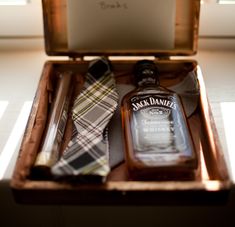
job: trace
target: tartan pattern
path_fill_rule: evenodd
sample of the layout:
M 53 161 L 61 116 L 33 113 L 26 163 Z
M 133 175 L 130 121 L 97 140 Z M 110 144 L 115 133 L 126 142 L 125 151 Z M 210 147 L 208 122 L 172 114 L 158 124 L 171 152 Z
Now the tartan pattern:
M 88 71 L 86 75 L 86 80 L 84 84 L 84 88 L 75 100 L 72 112 L 72 117 L 74 124 L 73 136 L 60 160 L 52 168 L 52 173 L 57 176 L 73 175 L 96 175 L 106 177 L 110 170 L 109 165 L 108 150 L 109 150 L 107 137 L 107 126 L 117 106 L 118 99 L 118 95 L 116 90 L 114 76 L 110 69 L 108 62 L 104 57 L 91 62 L 89 67 L 93 67 L 93 73 L 95 73 L 95 67 L 105 63 L 107 67 L 100 77 L 96 79 L 97 76 L 92 74 Z

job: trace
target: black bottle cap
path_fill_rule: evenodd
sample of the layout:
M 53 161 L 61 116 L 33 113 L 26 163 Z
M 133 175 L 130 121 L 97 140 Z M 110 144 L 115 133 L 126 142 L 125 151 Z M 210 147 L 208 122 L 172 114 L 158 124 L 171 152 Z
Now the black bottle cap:
M 149 60 L 140 60 L 134 65 L 134 69 L 133 71 L 135 78 L 136 84 L 140 85 L 142 82 L 145 83 L 147 82 L 152 83 L 158 84 L 159 83 L 158 78 L 158 70 L 155 63 L 153 61 Z

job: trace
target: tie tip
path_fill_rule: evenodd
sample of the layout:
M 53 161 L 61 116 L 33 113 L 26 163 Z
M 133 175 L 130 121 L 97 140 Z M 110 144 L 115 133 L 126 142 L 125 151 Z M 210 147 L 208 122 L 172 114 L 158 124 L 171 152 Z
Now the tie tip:
M 102 76 L 112 72 L 112 67 L 111 63 L 108 59 L 103 57 L 92 61 L 89 66 L 88 71 L 88 73 L 94 77 L 96 79 L 98 79 L 102 77 Z

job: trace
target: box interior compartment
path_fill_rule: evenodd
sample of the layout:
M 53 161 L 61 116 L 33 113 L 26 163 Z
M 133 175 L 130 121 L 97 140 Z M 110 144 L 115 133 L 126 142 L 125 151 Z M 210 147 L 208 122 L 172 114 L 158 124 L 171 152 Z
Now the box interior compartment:
M 191 72 L 195 73 L 199 82 L 200 92 L 197 107 L 191 116 L 187 119 L 199 160 L 199 166 L 194 178 L 189 181 L 132 181 L 128 176 L 124 161 L 112 169 L 106 183 L 102 184 L 79 184 L 68 182 L 59 182 L 44 179 L 34 180 L 30 177 L 31 173 L 31 169 L 35 161 L 47 120 L 47 116 L 50 106 L 50 102 L 55 86 L 58 73 L 68 70 L 73 70 L 76 82 L 75 90 L 79 91 L 83 83 L 83 75 L 87 72 L 88 62 L 46 62 L 36 96 L 33 105 L 29 120 L 23 140 L 18 161 L 16 166 L 11 184 L 18 201 L 32 203 L 32 202 L 55 203 L 74 203 L 83 201 L 85 203 L 104 199 L 105 202 L 112 203 L 115 199 L 117 194 L 121 204 L 124 201 L 128 203 L 128 194 L 132 199 L 139 193 L 146 193 L 143 198 L 135 198 L 135 202 L 142 200 L 147 196 L 148 198 L 145 202 L 156 201 L 149 198 L 147 191 L 159 196 L 161 193 L 186 192 L 215 192 L 226 191 L 230 185 L 229 176 L 222 152 L 217 137 L 214 123 L 211 114 L 200 69 L 196 61 L 162 60 L 157 62 L 160 73 L 160 83 L 164 86 L 170 86 L 180 82 Z M 114 61 L 113 64 L 117 85 L 125 84 L 129 85 L 133 84 L 131 73 L 135 61 Z M 40 191 L 43 192 L 39 197 L 35 195 Z M 49 193 L 47 197 L 43 198 L 44 193 Z M 114 122 L 118 125 L 122 122 Z M 90 200 L 93 196 L 95 200 Z M 110 201 L 106 201 L 109 197 Z

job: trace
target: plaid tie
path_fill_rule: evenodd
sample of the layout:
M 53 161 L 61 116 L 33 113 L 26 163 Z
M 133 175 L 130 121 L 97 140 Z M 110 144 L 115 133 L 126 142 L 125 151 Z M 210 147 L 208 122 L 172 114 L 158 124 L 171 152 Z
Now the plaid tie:
M 110 68 L 110 64 L 106 58 L 99 58 L 90 63 L 83 89 L 76 99 L 72 111 L 72 118 L 75 125 L 71 141 L 69 143 L 62 157 L 52 168 L 52 174 L 58 177 L 73 176 L 81 176 L 84 180 L 84 176 L 99 176 L 103 181 L 110 171 L 108 145 L 107 126 L 117 106 L 118 96 L 115 85 L 115 80 Z

